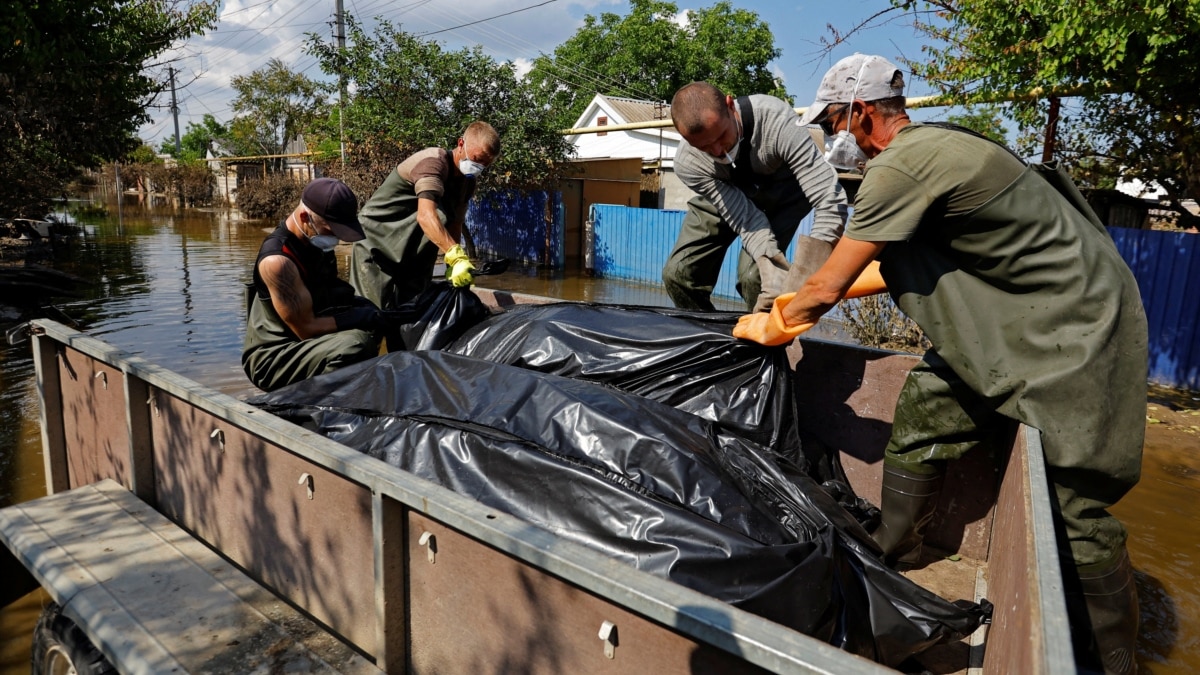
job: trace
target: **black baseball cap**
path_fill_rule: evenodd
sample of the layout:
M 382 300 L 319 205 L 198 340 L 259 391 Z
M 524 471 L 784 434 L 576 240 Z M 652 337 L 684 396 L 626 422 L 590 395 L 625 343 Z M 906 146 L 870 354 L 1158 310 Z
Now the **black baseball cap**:
M 331 227 L 332 231 L 341 241 L 352 242 L 363 240 L 365 235 L 357 216 L 358 205 L 356 197 L 348 185 L 339 180 L 331 178 L 319 178 L 312 181 L 303 189 L 301 201 L 311 212 L 325 220 Z

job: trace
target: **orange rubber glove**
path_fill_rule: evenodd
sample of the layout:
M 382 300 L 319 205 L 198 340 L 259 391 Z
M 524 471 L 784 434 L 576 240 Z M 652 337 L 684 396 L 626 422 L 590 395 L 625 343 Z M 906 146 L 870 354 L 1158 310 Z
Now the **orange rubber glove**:
M 787 293 L 776 297 L 770 313 L 758 312 L 742 316 L 733 330 L 733 337 L 752 341 L 768 346 L 775 346 L 788 344 L 798 336 L 814 326 L 816 322 L 791 326 L 785 326 L 782 316 L 782 308 L 788 304 L 796 293 Z
M 852 284 L 845 295 L 844 299 L 852 299 L 885 292 L 888 290 L 880 272 L 880 262 L 872 261 Z

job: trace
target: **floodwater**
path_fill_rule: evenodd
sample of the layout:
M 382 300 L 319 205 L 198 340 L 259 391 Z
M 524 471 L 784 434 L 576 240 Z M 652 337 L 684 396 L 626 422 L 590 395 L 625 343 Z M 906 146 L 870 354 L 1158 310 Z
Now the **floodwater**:
M 115 214 L 81 222 L 84 232 L 59 254 L 52 266 L 90 281 L 82 296 L 54 302 L 57 309 L 82 325 L 89 334 L 227 394 L 240 398 L 255 392 L 242 373 L 239 360 L 244 326 L 242 291 L 260 242 L 274 224 L 240 220 L 224 212 L 158 210 L 126 202 L 119 219 Z M 1143 628 L 1138 650 L 1144 673 L 1168 674 L 1200 672 L 1200 528 L 1196 527 L 1195 505 L 1200 500 L 1200 413 L 1189 417 L 1200 401 L 1184 393 L 1156 403 L 1148 429 L 1141 484 L 1113 510 L 1130 528 L 1130 550 L 1141 596 Z M 45 493 L 34 376 L 27 345 L 0 346 L 0 506 L 37 498 Z M 640 305 L 670 305 L 660 289 L 595 279 L 556 277 L 540 271 L 513 268 L 501 275 L 478 278 L 481 286 L 567 299 Z M 0 611 L 0 675 L 28 673 L 32 629 L 46 597 L 39 591 Z M 719 302 L 719 309 L 740 310 L 740 302 Z

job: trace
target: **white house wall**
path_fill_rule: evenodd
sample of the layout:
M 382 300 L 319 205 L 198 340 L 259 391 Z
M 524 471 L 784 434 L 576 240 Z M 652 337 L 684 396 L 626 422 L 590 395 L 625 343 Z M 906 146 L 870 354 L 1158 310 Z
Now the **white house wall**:
M 579 159 L 610 157 L 639 157 L 648 162 L 658 161 L 660 157 L 660 145 L 656 132 L 652 137 L 645 134 L 636 135 L 626 131 L 610 132 L 603 136 L 596 134 L 580 134 L 575 142 Z M 661 151 L 662 159 L 673 159 L 678 142 L 664 135 Z

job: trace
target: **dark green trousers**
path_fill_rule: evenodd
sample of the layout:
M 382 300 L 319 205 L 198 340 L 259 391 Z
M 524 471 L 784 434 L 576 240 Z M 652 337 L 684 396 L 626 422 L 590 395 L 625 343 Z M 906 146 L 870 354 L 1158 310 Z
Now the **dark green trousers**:
M 934 351 L 930 350 L 908 376 L 898 399 L 892 432 L 885 454 L 885 463 L 916 473 L 931 474 L 938 470 L 938 463 L 956 459 L 975 447 L 982 446 L 998 460 L 1004 459 L 1015 422 L 995 409 L 994 405 L 971 390 Z M 1070 435 L 1048 435 L 1043 432 L 1042 437 L 1048 476 L 1054 490 L 1065 528 L 1070 555 L 1077 566 L 1102 564 L 1112 560 L 1124 550 L 1126 532 L 1123 525 L 1106 510 L 1125 494 L 1131 485 L 1124 479 L 1107 474 L 1106 467 L 1116 463 L 1140 461 L 1140 454 L 1126 459 L 1106 457 L 1096 449 L 1073 443 Z M 1094 457 L 1093 461 L 1078 461 L 1083 456 Z
M 712 203 L 704 197 L 696 196 L 690 200 L 676 243 L 663 268 L 662 277 L 667 293 L 677 308 L 696 311 L 715 311 L 711 296 L 717 282 L 727 249 L 739 237 L 732 227 L 721 217 Z M 812 209 L 803 198 L 782 194 L 776 195 L 757 195 L 756 202 L 766 213 L 780 250 L 785 250 L 795 235 L 800 222 Z M 737 289 L 749 311 L 753 309 L 761 290 L 761 282 L 757 266 L 752 257 L 742 250 L 738 260 L 737 272 L 738 276 Z

